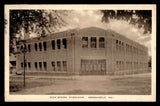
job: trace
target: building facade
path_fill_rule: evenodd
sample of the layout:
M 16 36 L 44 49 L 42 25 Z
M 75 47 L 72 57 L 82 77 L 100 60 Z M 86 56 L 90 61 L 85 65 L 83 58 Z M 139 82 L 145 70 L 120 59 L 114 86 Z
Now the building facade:
M 103 29 L 94 27 L 88 27 L 90 28 L 76 29 L 70 30 L 52 34 L 45 36 L 26 40 L 25 44 L 21 42 L 19 44 L 17 47 L 20 52 L 24 48 L 28 51 L 25 54 L 25 58 L 26 62 L 24 64 L 24 53 L 21 52 L 17 55 L 17 67 L 18 71 L 23 71 L 24 67 L 25 67 L 26 72 L 46 73 L 59 74 L 65 74 L 88 75 L 93 75 L 91 74 L 100 75 L 114 74 L 118 73 L 138 71 L 147 69 L 148 61 L 147 62 L 148 54 L 148 50 L 145 46 L 141 45 L 136 42 L 125 37 L 113 31 Z

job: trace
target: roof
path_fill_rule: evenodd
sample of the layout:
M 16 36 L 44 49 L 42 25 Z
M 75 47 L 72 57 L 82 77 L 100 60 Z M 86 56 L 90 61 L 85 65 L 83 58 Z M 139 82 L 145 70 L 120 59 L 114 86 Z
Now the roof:
M 96 27 L 87 27 L 85 28 L 77 28 L 71 29 L 64 31 L 53 33 L 49 34 L 46 36 L 36 37 L 31 39 L 27 39 L 26 42 L 30 43 L 31 42 L 37 42 L 41 41 L 54 39 L 57 38 L 61 38 L 71 36 L 72 33 L 75 33 L 75 35 L 80 35 L 87 34 L 85 35 L 96 34 L 102 36 L 104 34 L 105 36 L 107 32 L 108 33 L 109 33 L 111 34 L 107 34 L 109 37 L 109 35 L 113 37 L 115 37 L 111 35 L 116 35 L 115 38 L 120 38 L 126 41 L 126 42 L 129 41 L 129 42 L 138 46 L 148 48 L 143 45 L 139 44 L 139 43 L 128 38 L 112 30 L 106 30 L 102 28 Z

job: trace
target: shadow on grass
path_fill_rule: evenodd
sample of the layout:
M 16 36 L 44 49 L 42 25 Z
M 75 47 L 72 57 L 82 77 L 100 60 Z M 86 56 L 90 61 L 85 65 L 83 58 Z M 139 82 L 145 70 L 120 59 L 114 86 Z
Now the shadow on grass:
M 10 82 L 10 92 L 16 92 L 21 90 L 24 89 L 24 85 L 21 83 L 14 82 Z

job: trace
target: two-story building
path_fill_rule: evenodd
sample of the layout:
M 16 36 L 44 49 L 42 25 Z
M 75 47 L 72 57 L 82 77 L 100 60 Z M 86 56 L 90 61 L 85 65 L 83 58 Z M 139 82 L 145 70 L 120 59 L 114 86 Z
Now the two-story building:
M 23 48 L 27 49 L 25 56 L 26 62 L 24 63 L 24 53 L 17 54 L 17 67 L 18 71 L 23 71 L 24 66 L 26 71 L 30 73 L 52 74 L 62 74 L 91 75 L 104 75 L 118 73 L 137 71 L 139 71 L 147 69 L 147 65 L 148 51 L 147 47 L 146 47 L 115 32 L 110 30 L 105 30 L 100 28 L 94 27 L 87 27 L 89 28 L 76 29 L 50 34 L 47 36 L 40 37 L 29 39 L 27 39 L 25 45 L 21 41 L 18 48 L 20 52 Z

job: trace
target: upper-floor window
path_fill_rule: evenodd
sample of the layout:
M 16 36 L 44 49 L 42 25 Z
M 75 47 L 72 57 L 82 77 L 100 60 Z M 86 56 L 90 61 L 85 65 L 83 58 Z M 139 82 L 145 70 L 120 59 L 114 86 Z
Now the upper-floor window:
M 39 46 L 39 50 L 42 51 L 42 43 L 40 41 Z
M 122 42 L 122 47 L 124 44 L 124 42 Z
M 46 42 L 43 42 L 44 51 L 48 50 L 47 49 Z
M 37 43 L 35 43 L 35 51 L 37 51 Z
M 35 62 L 35 67 L 37 70 L 37 62 Z
M 28 44 L 28 51 L 30 52 L 31 51 L 30 44 Z
M 55 50 L 55 40 L 52 40 L 52 49 Z
M 82 37 L 82 48 L 88 48 L 88 37 Z
M 57 41 L 57 49 L 58 49 L 62 48 L 60 47 L 61 43 L 61 40 L 59 38 Z
M 121 41 L 119 41 L 119 45 L 121 45 Z
M 96 48 L 96 37 L 91 37 L 91 48 Z
M 31 63 L 29 61 L 28 63 L 28 67 L 30 70 L 31 66 Z
M 118 45 L 118 40 L 116 40 L 116 44 Z
M 43 62 L 44 67 L 45 71 L 47 68 L 47 62 Z
M 65 37 L 63 40 L 63 48 L 67 48 L 67 41 Z
M 104 37 L 100 37 L 99 40 L 99 48 L 105 48 L 105 44 Z

